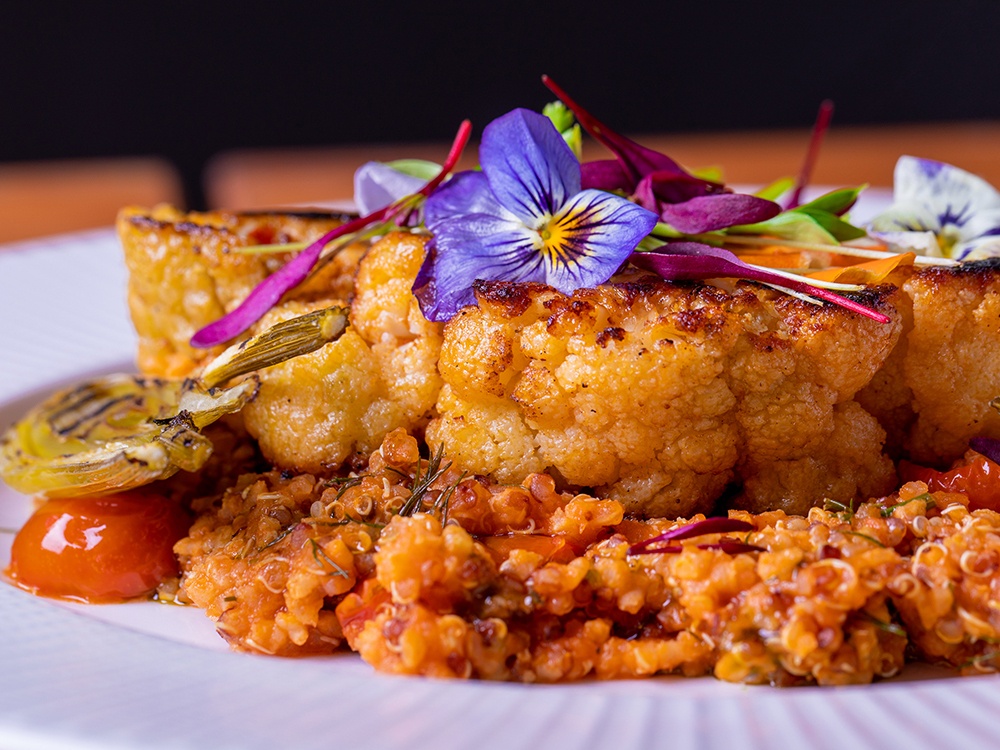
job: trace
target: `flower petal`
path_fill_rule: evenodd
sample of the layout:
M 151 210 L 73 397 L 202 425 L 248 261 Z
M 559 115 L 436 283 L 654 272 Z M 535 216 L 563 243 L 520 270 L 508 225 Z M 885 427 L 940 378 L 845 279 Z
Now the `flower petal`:
M 1000 208 L 994 209 L 983 209 L 976 212 L 962 229 L 953 252 L 953 257 L 962 260 L 970 260 L 999 255 L 998 248 L 1000 244 Z
M 416 192 L 427 182 L 426 178 L 410 175 L 382 162 L 370 161 L 361 166 L 354 174 L 354 200 L 359 212 L 363 215 L 372 213 Z
M 956 245 L 953 257 L 959 260 L 971 261 L 1000 256 L 1000 236 L 983 236 Z
M 594 286 L 606 282 L 627 259 L 636 246 L 650 233 L 657 223 L 656 215 L 623 198 L 597 190 L 586 190 L 575 195 L 553 219 L 543 233 L 542 253 L 545 259 L 546 275 L 544 281 L 558 290 L 568 294 L 582 287 Z
M 465 171 L 456 175 L 430 195 L 424 204 L 424 220 L 427 227 L 433 232 L 438 225 L 461 215 L 475 213 L 498 214 L 502 212 L 506 214 L 496 200 L 491 191 L 485 175 L 479 171 Z
M 537 233 L 525 227 L 514 216 L 506 220 L 490 214 L 468 214 L 438 223 L 423 265 L 412 288 L 426 319 L 438 322 L 450 320 L 461 308 L 475 302 L 472 287 L 474 280 L 545 281 L 543 255 L 539 252 L 540 238 Z
M 774 202 L 751 195 L 727 193 L 723 194 L 697 197 L 681 203 L 660 205 L 660 215 L 662 220 L 678 231 L 687 234 L 697 234 L 743 224 L 752 224 L 770 219 L 781 212 L 781 208 Z
M 516 109 L 495 120 L 485 128 L 480 149 L 480 162 L 493 193 L 501 205 L 510 211 L 529 227 L 537 227 L 560 209 L 569 197 L 579 192 L 581 183 L 580 164 L 550 120 L 540 114 L 523 109 Z
M 885 243 L 891 252 L 913 252 L 919 255 L 931 257 L 942 257 L 941 248 L 934 231 L 920 231 L 894 230 L 886 231 L 878 230 L 872 227 L 869 231 L 869 235 Z
M 985 210 L 1000 208 L 1000 193 L 987 182 L 978 176 L 954 166 L 942 162 L 903 155 L 897 162 L 894 174 L 894 202 L 924 207 L 942 219 L 941 224 L 952 223 L 961 226 L 969 215 Z
M 942 162 L 903 155 L 897 162 L 894 175 L 894 204 L 870 222 L 869 230 L 872 235 L 887 242 L 895 249 L 912 250 L 921 254 L 965 258 L 981 247 L 991 246 L 993 242 L 977 242 L 978 237 L 991 236 L 994 231 L 1000 232 L 1000 193 L 988 183 L 974 174 Z

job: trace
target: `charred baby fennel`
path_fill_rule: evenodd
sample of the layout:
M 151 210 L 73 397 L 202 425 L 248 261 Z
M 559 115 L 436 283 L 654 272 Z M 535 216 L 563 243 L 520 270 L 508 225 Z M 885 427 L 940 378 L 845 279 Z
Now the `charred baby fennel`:
M 200 431 L 226 414 L 238 411 L 255 396 L 260 381 L 252 375 L 226 388 L 226 382 L 317 349 L 338 338 L 348 328 L 347 310 L 332 306 L 282 322 L 240 344 L 232 346 L 207 365 L 199 379 L 174 380 L 114 374 L 57 393 L 31 411 L 0 438 L 0 476 L 15 490 L 48 498 L 98 494 L 134 488 L 175 474 L 178 470 L 197 471 L 212 453 L 212 444 Z

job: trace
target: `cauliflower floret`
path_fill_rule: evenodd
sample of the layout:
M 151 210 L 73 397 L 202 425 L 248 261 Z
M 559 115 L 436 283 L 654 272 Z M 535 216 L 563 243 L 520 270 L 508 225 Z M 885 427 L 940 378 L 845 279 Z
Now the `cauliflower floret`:
M 416 432 L 427 422 L 441 386 L 436 367 L 440 345 L 440 327 L 423 319 L 409 290 L 424 257 L 424 238 L 399 232 L 373 245 L 359 265 L 351 311 L 351 326 L 339 339 L 318 350 L 262 371 L 259 396 L 243 410 L 247 430 L 258 440 L 265 457 L 282 468 L 315 473 L 336 469 L 357 451 L 366 454 L 378 448 L 387 433 L 399 427 Z M 271 311 L 260 323 L 265 327 L 335 301 L 325 300 L 311 303 L 287 302 Z
M 128 299 L 132 320 L 138 335 L 138 367 L 146 374 L 173 377 L 189 376 L 223 349 L 193 349 L 188 342 L 195 332 L 235 308 L 258 283 L 286 263 L 291 254 L 249 254 L 236 251 L 247 246 L 313 240 L 342 223 L 342 216 L 325 213 L 273 213 L 235 214 L 226 212 L 184 213 L 166 205 L 150 211 L 136 208 L 122 209 L 116 225 L 129 272 Z M 319 274 L 293 292 L 291 299 L 306 300 L 322 296 L 347 299 L 363 246 L 355 245 L 339 253 Z
M 890 325 L 882 325 L 831 306 L 818 307 L 744 284 L 731 294 L 707 285 L 682 286 L 644 278 L 562 295 L 542 285 L 477 284 L 478 307 L 466 308 L 446 326 L 439 367 L 445 385 L 426 435 L 467 471 L 492 474 L 502 481 L 517 481 L 541 465 L 571 484 L 594 487 L 598 494 L 620 500 L 629 512 L 653 516 L 676 516 L 708 511 L 730 482 L 746 475 L 743 504 L 806 508 L 828 497 L 843 501 L 889 489 L 894 467 L 880 452 L 884 435 L 873 418 L 851 400 L 892 350 L 901 326 L 890 302 L 891 288 L 872 294 L 870 302 L 894 317 Z M 843 473 L 834 483 L 823 473 L 832 469 Z
M 1000 415 L 989 406 L 1000 393 L 1000 262 L 993 259 L 949 267 L 932 267 L 915 271 L 899 281 L 902 291 L 903 334 L 893 353 L 858 398 L 865 408 L 875 415 L 888 433 L 887 447 L 893 457 L 905 457 L 918 463 L 946 465 L 964 455 L 970 438 L 977 436 L 1000 438 Z

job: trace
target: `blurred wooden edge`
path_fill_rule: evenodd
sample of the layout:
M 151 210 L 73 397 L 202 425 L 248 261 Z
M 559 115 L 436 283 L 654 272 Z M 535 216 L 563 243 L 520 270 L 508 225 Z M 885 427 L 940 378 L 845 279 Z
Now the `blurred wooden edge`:
M 179 173 L 169 162 L 156 158 L 137 157 L 15 163 L 0 164 L 0 242 L 113 225 L 119 208 L 128 205 L 150 206 L 163 202 L 169 202 L 179 206 L 183 204 L 183 189 Z
M 346 199 L 353 195 L 353 172 L 366 161 L 418 158 L 442 162 L 448 144 L 400 143 L 301 149 L 271 149 L 230 151 L 216 155 L 205 168 L 205 191 L 210 208 L 252 209 Z M 894 166 L 899 155 L 908 154 L 949 162 L 980 175 L 1000 186 L 1000 122 L 966 122 L 956 123 L 832 128 L 826 138 L 811 183 L 842 186 L 864 184 L 891 187 Z M 728 184 L 761 185 L 786 176 L 797 176 L 809 144 L 808 129 L 637 136 L 639 143 L 667 154 L 689 168 L 720 167 Z M 602 146 L 588 141 L 584 149 L 584 160 L 611 158 Z M 459 168 L 468 168 L 477 162 L 477 145 L 470 144 Z
M 449 145 L 444 143 L 400 143 L 396 144 L 361 144 L 331 147 L 246 150 L 223 152 L 212 158 L 206 166 L 204 180 L 205 195 L 210 208 L 255 209 L 346 200 L 353 197 L 353 179 L 355 170 L 367 161 L 391 161 L 399 159 L 421 159 L 441 163 L 448 153 Z M 469 169 L 478 164 L 478 144 L 469 144 L 458 165 L 458 170 Z

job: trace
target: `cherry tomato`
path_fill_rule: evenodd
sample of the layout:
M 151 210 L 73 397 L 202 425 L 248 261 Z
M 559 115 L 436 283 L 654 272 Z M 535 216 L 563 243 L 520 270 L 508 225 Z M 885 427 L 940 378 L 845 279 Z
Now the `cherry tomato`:
M 110 495 L 48 500 L 32 515 L 15 537 L 11 551 L 11 562 L 6 572 L 19 586 L 40 595 L 94 602 L 120 601 L 149 594 L 165 579 L 178 574 L 178 564 L 172 550 L 174 543 L 186 534 L 189 526 L 188 516 L 177 504 L 152 491 L 140 489 Z
M 943 491 L 964 493 L 969 499 L 969 506 L 971 510 L 984 509 L 1000 511 L 1000 466 L 980 454 L 971 454 L 966 463 L 948 471 L 939 471 L 903 461 L 900 465 L 900 473 L 905 481 L 924 481 L 931 492 Z

